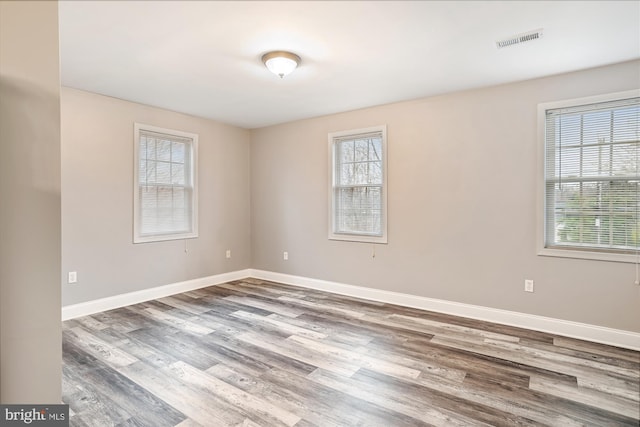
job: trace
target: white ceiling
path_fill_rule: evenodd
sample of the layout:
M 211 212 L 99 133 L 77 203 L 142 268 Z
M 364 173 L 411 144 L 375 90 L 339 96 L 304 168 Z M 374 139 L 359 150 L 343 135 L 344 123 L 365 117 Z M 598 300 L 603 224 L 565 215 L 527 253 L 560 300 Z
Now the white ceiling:
M 634 1 L 330 1 L 61 1 L 59 7 L 62 84 L 68 86 L 251 128 L 454 91 L 522 80 L 640 58 L 640 2 Z M 301 67 L 282 80 L 268 71 L 260 61 L 261 55 L 270 50 L 288 50 L 302 57 Z M 494 41 L 541 27 L 545 35 L 539 40 L 498 50 Z

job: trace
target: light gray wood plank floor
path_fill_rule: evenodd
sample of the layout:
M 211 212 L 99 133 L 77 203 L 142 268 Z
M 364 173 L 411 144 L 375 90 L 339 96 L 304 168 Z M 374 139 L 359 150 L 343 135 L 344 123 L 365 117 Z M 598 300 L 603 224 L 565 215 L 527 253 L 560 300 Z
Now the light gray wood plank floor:
M 370 301 L 254 279 L 245 279 L 63 322 L 63 400 L 71 406 L 70 426 L 218 427 L 223 426 L 516 426 L 640 426 L 640 352 L 522 329 Z

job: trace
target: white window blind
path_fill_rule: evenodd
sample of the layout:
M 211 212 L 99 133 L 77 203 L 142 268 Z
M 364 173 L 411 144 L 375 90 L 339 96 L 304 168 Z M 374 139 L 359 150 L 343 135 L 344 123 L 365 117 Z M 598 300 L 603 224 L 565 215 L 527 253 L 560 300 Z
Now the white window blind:
M 640 243 L 639 203 L 640 183 L 640 98 L 634 97 L 603 102 L 549 109 L 545 110 L 545 247 L 599 252 L 630 253 L 637 251 Z
M 386 127 L 379 127 L 329 134 L 331 169 L 330 205 L 331 205 L 329 238 L 333 239 L 370 242 L 386 243 Z
M 197 237 L 197 194 L 195 182 L 195 176 L 198 135 L 146 125 L 135 124 L 135 157 L 134 236 L 135 243 Z

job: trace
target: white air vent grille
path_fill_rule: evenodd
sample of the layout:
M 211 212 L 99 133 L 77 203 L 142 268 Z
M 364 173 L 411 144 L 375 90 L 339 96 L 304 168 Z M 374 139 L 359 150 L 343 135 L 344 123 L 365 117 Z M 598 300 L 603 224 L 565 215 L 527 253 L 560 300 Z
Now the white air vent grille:
M 497 48 L 502 48 L 526 42 L 529 42 L 541 38 L 543 34 L 543 29 L 538 29 L 524 33 L 523 33 L 504 39 L 496 41 Z

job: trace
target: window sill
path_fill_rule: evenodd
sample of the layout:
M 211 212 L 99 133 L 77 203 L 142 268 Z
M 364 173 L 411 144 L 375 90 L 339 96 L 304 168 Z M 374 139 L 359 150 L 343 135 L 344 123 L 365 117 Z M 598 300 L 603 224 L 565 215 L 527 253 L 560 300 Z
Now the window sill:
M 387 244 L 387 236 L 370 236 L 364 235 L 344 234 L 340 234 L 330 233 L 328 237 L 330 239 L 328 240 L 347 241 L 364 243 Z
M 184 233 L 182 234 L 156 235 L 148 236 L 135 236 L 133 242 L 135 244 L 142 243 L 146 243 L 167 241 L 176 240 L 191 239 L 199 237 L 197 233 Z
M 612 253 L 577 250 L 553 248 L 543 248 L 538 251 L 538 255 L 542 256 L 559 257 L 591 260 L 615 262 L 634 263 L 638 262 L 639 258 L 637 254 L 632 254 Z

